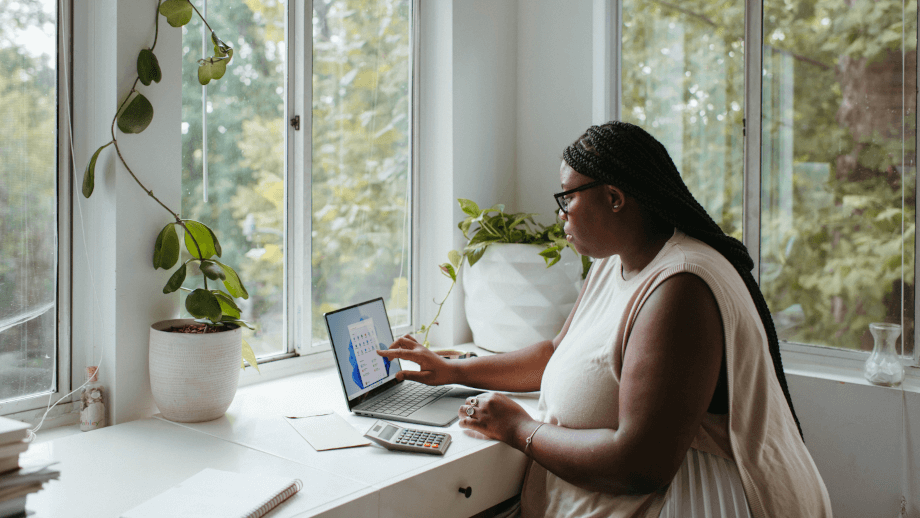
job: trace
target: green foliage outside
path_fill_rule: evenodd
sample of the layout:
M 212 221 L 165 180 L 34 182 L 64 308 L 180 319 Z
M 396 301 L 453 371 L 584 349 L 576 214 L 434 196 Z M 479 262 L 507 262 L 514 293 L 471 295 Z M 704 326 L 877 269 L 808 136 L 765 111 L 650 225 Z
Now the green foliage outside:
M 259 357 L 283 350 L 286 336 L 282 327 L 283 303 L 283 180 L 285 120 L 283 94 L 275 91 L 283 85 L 285 55 L 281 50 L 284 44 L 284 4 L 276 1 L 231 2 L 210 0 L 208 4 L 208 21 L 234 49 L 232 64 L 220 80 L 203 88 L 191 78 L 197 77 L 200 60 L 210 48 L 208 33 L 203 36 L 201 24 L 197 19 L 183 27 L 182 183 L 183 187 L 182 216 L 206 223 L 221 236 L 224 262 L 237 265 L 249 293 L 249 299 L 240 303 L 243 319 L 251 322 L 256 330 L 246 339 Z M 208 163 L 208 203 L 204 202 L 202 126 L 202 90 L 207 91 Z M 188 283 L 195 283 L 202 272 L 190 269 Z
M 304 174 L 312 173 L 311 300 L 314 342 L 327 340 L 322 313 L 384 294 L 392 326 L 409 324 L 409 153 L 410 3 L 406 0 L 316 0 L 313 5 L 313 41 L 312 170 L 293 172 L 294 181 L 305 181 Z M 209 0 L 208 20 L 214 26 L 233 28 L 238 33 L 226 39 L 236 50 L 227 74 L 207 90 L 208 203 L 203 202 L 202 89 L 186 82 L 183 94 L 183 214 L 211 225 L 222 236 L 227 262 L 239 265 L 251 296 L 243 308 L 244 316 L 258 327 L 250 342 L 260 356 L 280 352 L 286 342 L 282 323 L 285 243 L 283 238 L 285 206 L 284 138 L 289 126 L 284 111 L 286 43 L 284 39 L 285 4 L 275 0 L 247 0 L 243 2 Z M 200 30 L 193 21 L 184 32 L 184 75 L 194 74 L 201 53 Z M 310 131 L 309 118 L 302 115 L 301 131 Z
M 761 196 L 761 284 L 782 340 L 854 348 L 871 348 L 868 323 L 878 321 L 903 323 L 908 352 L 912 346 L 914 285 L 915 153 L 916 2 L 875 1 L 817 0 L 771 0 L 764 3 L 762 175 Z M 684 2 L 628 2 L 623 9 L 623 119 L 642 125 L 664 142 L 690 189 L 725 231 L 740 239 L 742 220 L 744 64 L 744 2 L 691 0 Z
M 52 382 L 55 363 L 56 303 L 57 274 L 55 233 L 56 227 L 56 75 L 53 55 L 38 55 L 33 48 L 22 46 L 18 37 L 21 29 L 55 23 L 44 3 L 36 0 L 15 2 L 0 0 L 0 122 L 0 204 L 0 401 L 48 390 Z
M 410 2 L 406 0 L 357 0 L 337 1 L 319 0 L 314 3 L 313 34 L 312 279 L 313 341 L 327 340 L 321 313 L 383 294 L 392 326 L 409 324 L 410 190 L 409 162 L 410 94 Z

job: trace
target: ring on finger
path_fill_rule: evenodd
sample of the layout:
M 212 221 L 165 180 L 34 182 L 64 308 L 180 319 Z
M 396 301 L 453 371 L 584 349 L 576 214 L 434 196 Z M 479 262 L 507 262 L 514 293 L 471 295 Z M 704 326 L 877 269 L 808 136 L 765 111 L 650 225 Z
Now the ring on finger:
M 469 406 L 465 411 L 468 416 L 472 417 L 474 414 L 475 410 L 473 406 Z
M 476 407 L 478 404 L 478 400 L 476 397 L 472 397 L 471 399 L 470 397 L 469 405 L 472 407 Z

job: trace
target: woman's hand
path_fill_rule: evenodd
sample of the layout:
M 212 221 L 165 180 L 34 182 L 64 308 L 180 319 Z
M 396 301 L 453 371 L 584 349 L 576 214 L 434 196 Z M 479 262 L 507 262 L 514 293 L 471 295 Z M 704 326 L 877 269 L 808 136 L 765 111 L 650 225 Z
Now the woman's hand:
M 413 362 L 419 365 L 420 372 L 402 370 L 396 374 L 397 379 L 417 381 L 429 385 L 441 385 L 454 383 L 455 377 L 454 367 L 445 359 L 437 355 L 419 343 L 408 334 L 396 340 L 387 350 L 377 350 L 377 354 L 391 360 L 396 358 Z
M 524 408 L 503 394 L 491 393 L 486 393 L 466 400 L 466 404 L 462 405 L 459 410 L 460 420 L 460 426 L 483 434 L 490 438 L 499 440 L 515 447 L 516 438 L 520 436 L 520 430 L 528 426 L 528 423 L 536 423 Z

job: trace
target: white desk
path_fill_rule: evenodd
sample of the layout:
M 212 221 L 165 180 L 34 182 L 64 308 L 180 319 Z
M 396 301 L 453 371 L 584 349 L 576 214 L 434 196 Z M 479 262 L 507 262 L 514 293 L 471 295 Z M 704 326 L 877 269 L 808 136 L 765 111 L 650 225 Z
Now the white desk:
M 330 368 L 241 388 L 224 418 L 205 423 L 181 424 L 154 418 L 132 422 L 32 445 L 25 458 L 58 461 L 62 477 L 28 498 L 27 507 L 41 517 L 114 517 L 208 467 L 232 471 L 281 474 L 301 478 L 305 488 L 270 515 L 277 518 L 292 516 L 393 517 L 469 517 L 519 493 L 526 457 L 503 443 L 484 439 L 460 428 L 456 422 L 447 429 L 454 439 L 445 456 L 392 452 L 375 445 L 317 453 L 282 417 L 306 410 L 333 409 L 363 434 L 375 419 L 356 416 L 348 412 L 338 377 Z M 514 397 L 533 414 L 537 398 L 526 395 Z M 458 491 L 460 487 L 472 487 L 469 499 Z M 435 430 L 444 428 L 410 425 Z

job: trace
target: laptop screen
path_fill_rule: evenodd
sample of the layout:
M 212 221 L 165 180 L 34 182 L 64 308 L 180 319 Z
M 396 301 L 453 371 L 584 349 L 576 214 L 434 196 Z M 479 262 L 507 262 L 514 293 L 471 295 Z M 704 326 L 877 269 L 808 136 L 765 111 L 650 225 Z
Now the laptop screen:
M 328 313 L 324 315 L 335 357 L 348 400 L 350 401 L 394 379 L 396 374 L 401 368 L 398 360 L 391 361 L 376 354 L 375 350 L 388 348 L 394 340 L 382 298 L 376 299 Z

